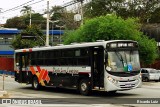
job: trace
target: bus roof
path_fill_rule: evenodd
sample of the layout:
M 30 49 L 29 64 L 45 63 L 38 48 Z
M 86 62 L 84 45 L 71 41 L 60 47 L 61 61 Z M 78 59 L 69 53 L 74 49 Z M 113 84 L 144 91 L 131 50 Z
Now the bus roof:
M 136 41 L 130 40 L 114 40 L 104 41 L 100 40 L 96 42 L 92 42 L 78 43 L 72 43 L 68 45 L 62 45 L 62 44 L 57 46 L 53 46 L 41 47 L 28 48 L 24 49 L 19 49 L 15 50 L 15 54 L 17 52 L 25 52 L 38 51 L 47 50 L 58 49 L 62 49 L 77 48 L 83 47 L 98 46 L 104 46 L 105 47 L 107 43 L 118 42 L 134 42 L 138 43 Z

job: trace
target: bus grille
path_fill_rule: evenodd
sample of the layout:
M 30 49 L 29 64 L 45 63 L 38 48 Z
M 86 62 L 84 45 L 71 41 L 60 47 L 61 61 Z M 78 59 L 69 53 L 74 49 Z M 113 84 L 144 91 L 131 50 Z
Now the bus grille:
M 133 82 L 137 80 L 125 80 L 123 81 L 118 81 L 121 82 Z

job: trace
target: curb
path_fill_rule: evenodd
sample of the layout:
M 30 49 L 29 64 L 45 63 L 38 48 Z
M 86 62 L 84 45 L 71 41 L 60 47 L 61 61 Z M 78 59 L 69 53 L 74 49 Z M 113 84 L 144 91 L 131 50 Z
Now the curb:
M 3 96 L 7 95 L 7 91 L 3 90 L 0 90 L 0 98 L 5 97 Z
M 4 76 L 4 77 L 8 77 L 15 78 L 15 76 L 13 75 L 4 75 Z M 2 78 L 3 74 L 0 74 L 0 78 L 1 76 Z

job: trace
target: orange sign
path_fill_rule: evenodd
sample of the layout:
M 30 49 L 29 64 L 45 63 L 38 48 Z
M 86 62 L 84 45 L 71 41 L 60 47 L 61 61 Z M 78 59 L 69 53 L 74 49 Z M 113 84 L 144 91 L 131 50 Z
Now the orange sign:
M 50 80 L 50 78 L 48 74 L 48 71 L 44 69 L 40 70 L 42 69 L 38 66 L 35 68 L 37 68 L 37 72 L 33 66 L 30 66 L 30 71 L 31 69 L 32 74 L 37 76 L 39 83 L 41 83 L 42 86 L 46 86 L 45 85 L 44 81 L 47 81 L 47 84 Z

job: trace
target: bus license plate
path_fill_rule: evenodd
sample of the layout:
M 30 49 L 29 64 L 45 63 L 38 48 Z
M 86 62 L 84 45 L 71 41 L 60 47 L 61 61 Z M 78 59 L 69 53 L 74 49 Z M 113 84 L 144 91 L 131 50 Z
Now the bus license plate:
M 131 84 L 126 84 L 126 87 L 131 87 Z

